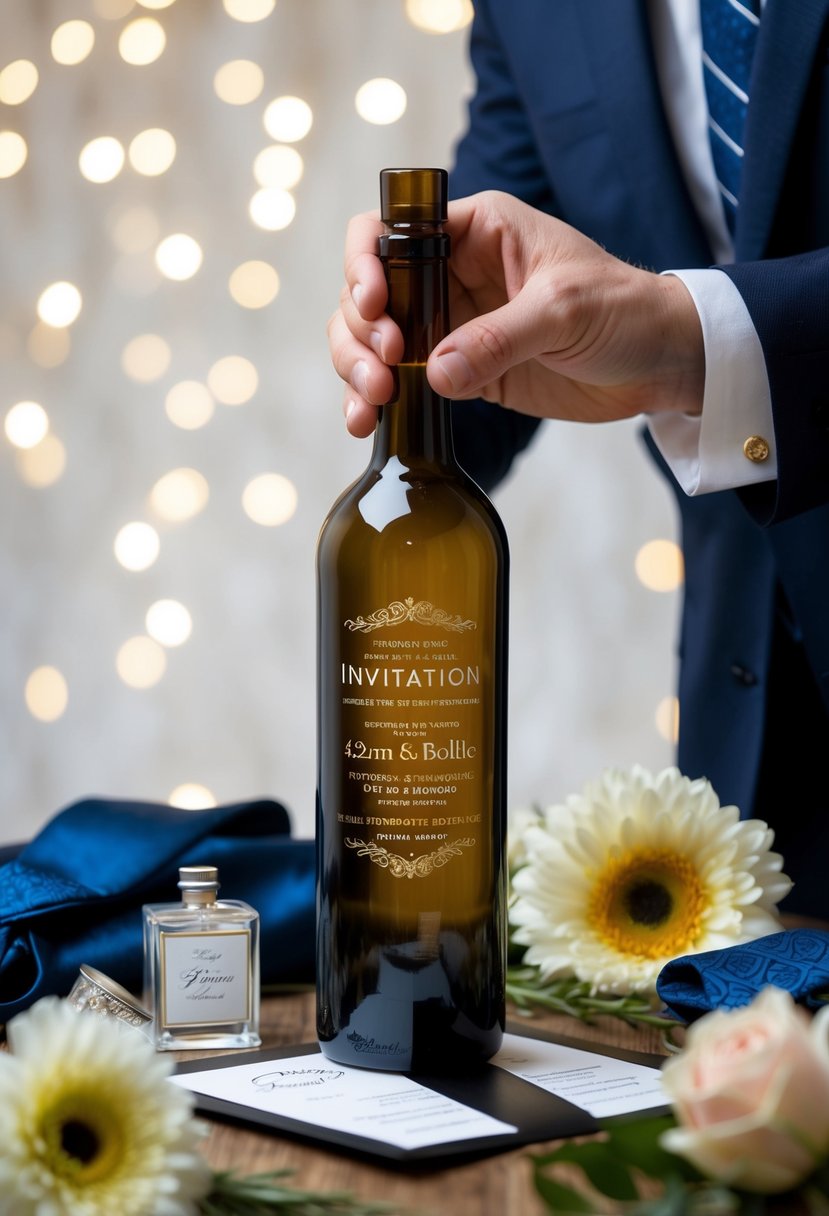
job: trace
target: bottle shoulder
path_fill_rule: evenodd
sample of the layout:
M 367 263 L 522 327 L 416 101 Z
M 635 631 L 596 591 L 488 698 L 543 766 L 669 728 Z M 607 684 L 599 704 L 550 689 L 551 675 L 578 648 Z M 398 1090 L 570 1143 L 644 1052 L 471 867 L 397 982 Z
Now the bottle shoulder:
M 243 901 L 223 900 L 210 905 L 190 906 L 180 903 L 171 903 L 159 905 L 145 905 L 142 911 L 146 922 L 173 929 L 182 929 L 192 927 L 197 931 L 214 931 L 217 925 L 234 925 L 242 926 L 255 924 L 259 919 L 257 911 Z
M 493 545 L 506 556 L 508 547 L 505 529 L 496 508 L 481 488 L 460 466 L 403 465 L 396 457 L 392 457 L 381 467 L 372 466 L 337 499 L 322 525 L 318 543 L 318 555 L 323 556 L 339 549 L 344 544 L 357 543 L 370 547 L 382 539 L 393 543 L 425 543 L 461 530 Z

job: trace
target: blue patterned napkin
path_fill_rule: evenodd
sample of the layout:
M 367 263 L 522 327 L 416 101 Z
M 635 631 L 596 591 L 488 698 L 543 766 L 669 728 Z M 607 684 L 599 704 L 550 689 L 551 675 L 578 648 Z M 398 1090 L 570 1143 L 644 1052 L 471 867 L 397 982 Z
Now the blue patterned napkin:
M 132 991 L 139 992 L 142 980 L 142 903 L 177 903 L 178 866 L 186 864 L 217 865 L 224 896 L 244 900 L 259 911 L 262 982 L 312 979 L 314 940 L 314 841 L 291 839 L 289 817 L 283 806 L 268 799 L 190 812 L 165 805 L 129 801 L 90 799 L 73 804 L 55 816 L 15 858 L 0 867 L 0 1023 L 47 994 L 67 994 L 82 963 L 88 963 Z
M 811 1008 L 820 1007 L 819 994 L 829 992 L 829 932 L 816 929 L 801 928 L 777 933 L 735 946 L 676 958 L 663 968 L 657 980 L 657 992 L 671 1014 L 687 1023 L 714 1009 L 730 1009 L 749 1004 L 764 987 L 772 986 L 788 991 L 795 1000 Z

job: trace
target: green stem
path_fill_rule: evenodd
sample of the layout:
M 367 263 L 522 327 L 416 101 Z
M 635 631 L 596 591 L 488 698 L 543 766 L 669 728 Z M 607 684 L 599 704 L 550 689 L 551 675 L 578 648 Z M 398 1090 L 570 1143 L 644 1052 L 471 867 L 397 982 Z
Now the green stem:
M 384 1203 L 363 1203 L 349 1193 L 340 1191 L 316 1192 L 298 1190 L 282 1185 L 280 1181 L 293 1172 L 289 1170 L 280 1170 L 240 1177 L 233 1171 L 216 1172 L 211 1191 L 198 1205 L 202 1216 L 265 1216 L 269 1213 L 278 1212 L 285 1216 L 377 1216 L 390 1213 L 395 1209 Z
M 530 1014 L 532 1005 L 570 1016 L 591 1025 L 596 1014 L 616 1017 L 633 1027 L 645 1026 L 662 1031 L 669 1045 L 673 1043 L 672 1033 L 679 1026 L 673 1019 L 665 1018 L 654 1012 L 648 999 L 636 993 L 620 996 L 591 992 L 589 984 L 569 978 L 542 982 L 536 969 L 524 966 L 507 969 L 506 995 L 521 1012 Z

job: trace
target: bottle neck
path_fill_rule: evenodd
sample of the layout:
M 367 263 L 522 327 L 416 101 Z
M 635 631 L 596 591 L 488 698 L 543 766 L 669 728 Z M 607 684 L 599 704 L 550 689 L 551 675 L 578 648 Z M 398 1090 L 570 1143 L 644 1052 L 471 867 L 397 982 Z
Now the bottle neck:
M 215 906 L 217 899 L 217 894 L 215 890 L 199 890 L 185 889 L 182 893 L 182 902 L 185 907 L 206 907 Z
M 395 370 L 396 390 L 392 400 L 380 410 L 372 461 L 374 467 L 383 466 L 394 456 L 406 467 L 433 465 L 446 467 L 454 464 L 449 402 L 432 390 L 426 377 L 426 363 L 429 353 L 448 331 L 448 237 L 437 224 L 393 225 L 379 241 L 379 254 L 385 270 L 389 294 L 387 311 L 400 328 L 404 339 L 403 357 Z

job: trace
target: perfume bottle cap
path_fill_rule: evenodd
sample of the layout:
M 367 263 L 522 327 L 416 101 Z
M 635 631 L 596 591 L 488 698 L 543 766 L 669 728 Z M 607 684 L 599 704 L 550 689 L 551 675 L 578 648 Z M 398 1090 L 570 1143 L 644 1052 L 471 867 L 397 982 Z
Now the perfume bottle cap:
M 191 865 L 180 867 L 178 887 L 183 893 L 187 902 L 213 902 L 220 885 L 218 875 L 218 868 L 214 866 L 200 866 Z
M 407 169 L 387 168 L 380 172 L 381 218 L 385 224 L 441 223 L 447 219 L 448 177 L 446 170 L 437 168 Z

